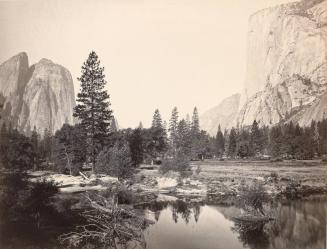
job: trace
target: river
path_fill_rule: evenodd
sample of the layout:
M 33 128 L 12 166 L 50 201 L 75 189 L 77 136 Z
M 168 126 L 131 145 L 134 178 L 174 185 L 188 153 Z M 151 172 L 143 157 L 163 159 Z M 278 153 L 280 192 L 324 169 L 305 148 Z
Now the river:
M 240 249 L 244 248 L 259 249 L 326 249 L 326 224 L 327 202 L 320 199 L 315 201 L 289 201 L 278 205 L 276 220 L 267 224 L 248 230 L 233 221 L 233 217 L 240 215 L 240 209 L 232 206 L 208 205 L 204 203 L 195 203 L 181 200 L 166 202 L 156 202 L 142 207 L 147 218 L 151 219 L 156 222 L 144 231 L 147 249 Z M 35 234 L 29 227 L 10 228 L 2 227 L 0 233 L 0 249 L 50 249 L 61 248 L 56 239 L 58 234 L 67 228 L 67 223 L 57 223 L 52 226 L 45 227 L 40 231 Z

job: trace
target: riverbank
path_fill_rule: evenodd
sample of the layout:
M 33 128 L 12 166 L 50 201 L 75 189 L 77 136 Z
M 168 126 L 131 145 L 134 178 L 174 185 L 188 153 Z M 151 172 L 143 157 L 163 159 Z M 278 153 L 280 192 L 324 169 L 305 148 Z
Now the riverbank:
M 319 160 L 305 161 L 283 161 L 279 162 L 261 161 L 221 161 L 208 160 L 202 161 L 192 162 L 190 176 L 186 178 L 181 178 L 177 172 L 169 172 L 163 175 L 159 171 L 159 166 L 142 165 L 141 168 L 134 177 L 131 187 L 136 193 L 144 192 L 158 195 L 162 194 L 171 196 L 192 198 L 217 203 L 228 203 L 238 196 L 239 189 L 242 184 L 247 185 L 255 181 L 263 184 L 267 192 L 271 197 L 292 198 L 307 198 L 313 195 L 323 195 L 327 193 L 327 164 Z M 83 175 L 77 176 L 70 176 L 47 171 L 29 172 L 32 181 L 43 180 L 54 181 L 62 193 L 70 193 L 83 192 L 91 190 L 103 190 L 109 185 L 119 180 L 113 177 L 102 175 L 96 177 L 93 175 L 86 179 Z
M 243 184 L 247 185 L 251 182 L 256 181 L 263 184 L 267 192 L 271 197 L 292 198 L 307 198 L 313 195 L 327 194 L 327 164 L 319 160 L 305 161 L 283 161 L 279 162 L 261 161 L 218 161 L 208 160 L 204 161 L 192 162 L 191 166 L 192 172 L 191 177 L 184 179 L 180 179 L 176 173 L 169 173 L 163 176 L 158 171 L 158 167 L 149 168 L 145 167 L 138 173 L 142 180 L 139 184 L 141 187 L 157 189 L 160 193 L 165 193 L 177 196 L 190 196 L 206 198 L 210 202 L 227 202 L 238 195 L 240 185 Z

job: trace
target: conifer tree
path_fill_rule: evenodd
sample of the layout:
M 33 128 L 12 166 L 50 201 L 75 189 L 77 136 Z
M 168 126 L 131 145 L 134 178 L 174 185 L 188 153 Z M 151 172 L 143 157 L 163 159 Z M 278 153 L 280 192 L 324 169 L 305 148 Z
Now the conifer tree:
M 153 116 L 152 124 L 152 128 L 158 128 L 163 129 L 163 125 L 161 115 L 158 109 L 156 109 Z
M 171 117 L 169 123 L 169 130 L 168 128 L 169 133 L 169 137 L 170 141 L 173 151 L 177 150 L 176 149 L 177 136 L 178 118 L 178 112 L 177 107 L 174 107 L 174 109 L 172 111 Z
M 138 128 L 134 130 L 129 138 L 129 143 L 131 158 L 133 166 L 136 167 L 142 163 L 144 158 L 143 159 L 145 149 L 143 145 L 144 143 L 142 135 L 142 129 L 140 128 Z
M 232 128 L 229 135 L 228 151 L 228 155 L 231 157 L 234 157 L 236 153 L 237 143 L 237 137 L 236 130 L 233 128 Z
M 253 156 L 257 154 L 255 153 L 261 152 L 262 148 L 262 136 L 260 131 L 259 126 L 256 120 L 254 120 L 251 128 L 250 145 L 250 149 L 251 153 Z
M 215 147 L 216 147 L 216 151 L 217 155 L 221 157 L 223 155 L 225 147 L 225 142 L 223 133 L 221 132 L 221 128 L 219 124 L 218 129 L 218 131 L 217 131 Z
M 190 155 L 191 151 L 191 145 L 192 147 L 191 140 L 191 135 L 186 122 L 184 119 L 183 119 L 178 122 L 178 124 L 176 134 L 176 149 L 186 155 Z
M 143 128 L 143 124 L 140 120 L 140 124 L 139 122 L 138 128 L 142 130 Z
M 192 122 L 191 127 L 192 130 L 193 136 L 197 136 L 200 132 L 200 128 L 199 119 L 197 107 L 194 107 L 192 118 Z
M 151 144 L 153 144 L 149 147 L 152 147 L 152 154 L 155 158 L 159 155 L 163 155 L 167 148 L 167 133 L 163 124 L 162 119 L 160 113 L 158 109 L 156 109 L 154 113 L 152 122 L 151 131 L 152 140 Z
M 200 140 L 200 129 L 198 112 L 196 107 L 194 107 L 192 118 L 191 129 L 190 133 L 191 135 L 191 143 L 192 147 L 191 151 L 191 157 L 195 159 L 196 158 L 197 158 L 200 152 L 201 149 L 202 151 Z
M 77 102 L 80 102 L 74 109 L 74 117 L 78 117 L 85 132 L 88 146 L 88 158 L 94 168 L 97 154 L 105 146 L 107 138 L 110 132 L 110 125 L 112 117 L 112 111 L 110 108 L 109 96 L 106 90 L 104 90 L 106 83 L 104 72 L 104 68 L 100 66 L 100 62 L 96 53 L 93 50 L 89 55 L 88 59 L 84 62 L 81 71 L 82 75 L 78 79 L 81 83 L 81 89 L 77 96 Z

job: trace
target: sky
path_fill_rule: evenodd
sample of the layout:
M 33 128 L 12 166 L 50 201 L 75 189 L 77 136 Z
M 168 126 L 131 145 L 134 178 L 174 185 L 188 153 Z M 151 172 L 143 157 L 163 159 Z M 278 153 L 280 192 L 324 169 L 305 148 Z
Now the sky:
M 31 65 L 44 57 L 69 69 L 74 80 L 75 94 L 80 90 L 78 80 L 82 63 L 87 59 L 89 53 L 93 50 L 97 53 L 105 70 L 108 90 L 113 110 L 120 127 L 136 127 L 141 120 L 145 127 L 150 126 L 155 108 L 159 109 L 164 119 L 168 121 L 172 108 L 176 105 L 182 118 L 196 106 L 200 114 L 217 105 L 223 99 L 242 90 L 245 77 L 248 19 L 251 14 L 261 9 L 290 1 L 290 0 L 126 0 L 73 0 L 67 1 L 42 0 L 8 1 L 0 0 L 0 64 L 21 51 L 27 52 Z

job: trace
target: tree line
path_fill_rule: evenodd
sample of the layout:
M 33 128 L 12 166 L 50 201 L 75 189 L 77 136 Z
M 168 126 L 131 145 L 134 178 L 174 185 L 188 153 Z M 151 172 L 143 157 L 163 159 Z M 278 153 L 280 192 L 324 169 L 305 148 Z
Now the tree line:
M 74 125 L 64 124 L 61 129 L 52 134 L 48 129 L 44 130 L 41 137 L 35 127 L 30 136 L 21 134 L 9 124 L 3 124 L 0 131 L 0 164 L 6 168 L 37 169 L 47 168 L 75 175 L 83 168 L 90 168 L 93 172 L 106 173 L 120 177 L 125 177 L 129 175 L 142 163 L 163 163 L 168 170 L 171 165 L 181 165 L 182 168 L 186 168 L 190 160 L 199 160 L 207 158 L 252 158 L 265 156 L 302 159 L 310 159 L 327 153 L 327 121 L 314 122 L 308 127 L 301 127 L 297 124 L 290 123 L 278 124 L 272 127 L 260 126 L 255 119 L 250 127 L 234 128 L 223 131 L 219 125 L 216 136 L 210 136 L 207 132 L 200 129 L 198 110 L 195 106 L 191 117 L 180 118 L 177 107 L 173 108 L 168 124 L 163 120 L 158 109 L 154 111 L 151 127 L 145 129 L 141 123 L 138 128 L 115 130 L 113 111 L 110 107 L 110 97 L 105 88 L 106 84 L 104 70 L 96 53 L 92 51 L 82 66 L 81 75 L 78 79 L 81 83 L 81 87 L 77 97 L 78 104 L 74 109 L 74 117 L 78 118 L 78 123 Z
M 214 139 L 215 143 L 214 147 L 216 156 L 221 157 L 223 156 L 233 158 L 261 158 L 265 156 L 275 158 L 294 159 L 298 159 L 302 160 L 311 159 L 315 157 L 320 157 L 327 154 L 327 120 L 323 119 L 322 121 L 312 121 L 311 125 L 306 127 L 302 127 L 298 124 L 294 124 L 293 122 L 277 124 L 271 127 L 265 126 L 259 126 L 258 122 L 255 119 L 252 126 L 237 129 L 232 127 L 229 131 L 225 130 L 223 134 L 219 126 L 217 134 Z

